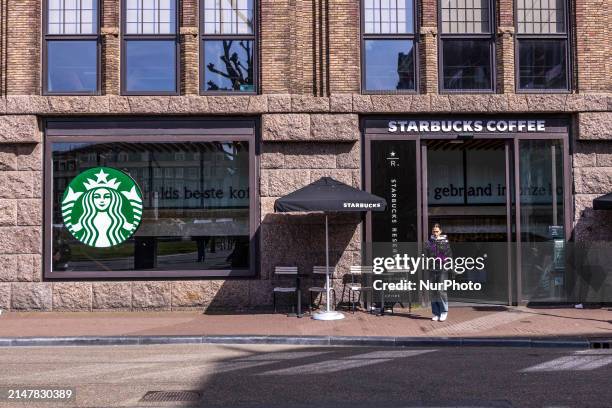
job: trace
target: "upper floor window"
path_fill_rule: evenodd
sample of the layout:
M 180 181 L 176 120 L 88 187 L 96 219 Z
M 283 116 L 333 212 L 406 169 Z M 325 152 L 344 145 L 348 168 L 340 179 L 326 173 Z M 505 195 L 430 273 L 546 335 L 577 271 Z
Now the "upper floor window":
M 201 62 L 201 92 L 245 92 L 252 93 L 256 92 L 256 24 L 254 0 L 201 0 L 200 4 Z
M 474 92 L 493 91 L 494 41 L 494 17 L 491 0 L 440 0 L 439 27 L 441 27 L 440 34 L 440 85 L 442 91 L 470 91 Z
M 150 94 L 177 94 L 179 89 L 178 44 L 178 30 L 177 23 L 178 19 L 177 0 L 123 0 L 123 19 L 122 76 L 122 93 L 127 94 L 139 95 Z
M 527 91 L 532 90 L 569 90 L 569 74 L 568 51 L 569 45 L 566 0 L 517 0 L 516 19 L 517 24 L 518 60 L 518 89 Z
M 96 94 L 99 89 L 99 4 L 97 0 L 45 0 L 43 53 L 44 57 L 43 90 L 45 94 Z
M 363 0 L 362 9 L 363 63 L 362 86 L 364 91 L 369 92 L 412 92 L 416 91 L 416 63 L 417 45 L 415 33 L 415 6 L 413 0 Z

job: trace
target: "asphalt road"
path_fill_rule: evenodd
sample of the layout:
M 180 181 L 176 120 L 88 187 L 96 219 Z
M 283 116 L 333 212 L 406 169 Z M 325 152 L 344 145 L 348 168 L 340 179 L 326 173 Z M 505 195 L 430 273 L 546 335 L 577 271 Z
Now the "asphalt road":
M 0 401 L 1 407 L 57 407 L 68 406 L 91 407 L 186 407 L 263 408 L 283 407 L 336 408 L 469 407 L 612 407 L 612 350 L 584 350 L 512 348 L 381 348 L 224 345 L 168 345 L 161 346 L 58 347 L 42 348 L 0 348 L 0 387 L 31 388 L 75 387 L 77 394 L 76 401 L 38 403 Z M 182 391 L 199 392 L 198 402 L 146 402 L 141 400 L 148 391 Z M 193 397 L 198 394 L 185 394 L 182 398 Z

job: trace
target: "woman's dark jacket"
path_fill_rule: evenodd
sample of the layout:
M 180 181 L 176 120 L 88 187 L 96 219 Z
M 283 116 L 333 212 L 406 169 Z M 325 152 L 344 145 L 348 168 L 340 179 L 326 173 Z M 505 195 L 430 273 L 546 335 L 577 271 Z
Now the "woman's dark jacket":
M 427 257 L 431 257 L 440 259 L 443 266 L 447 258 L 452 257 L 452 251 L 448 240 L 446 235 L 440 235 L 437 239 L 432 235 L 427 242 L 424 249 L 425 254 Z M 434 268 L 436 269 L 431 270 L 438 270 L 438 268 Z M 435 263 L 438 264 L 438 262 Z

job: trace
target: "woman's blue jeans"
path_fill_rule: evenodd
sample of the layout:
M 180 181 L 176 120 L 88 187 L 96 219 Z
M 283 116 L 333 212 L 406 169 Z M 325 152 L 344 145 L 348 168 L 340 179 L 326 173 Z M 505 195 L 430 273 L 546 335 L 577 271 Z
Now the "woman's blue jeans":
M 448 298 L 446 290 L 433 290 L 430 292 L 431 298 L 431 303 L 432 313 L 437 316 L 439 316 L 443 313 L 448 313 Z M 442 284 L 446 280 L 448 279 L 448 271 L 441 270 L 443 271 L 430 271 L 430 283 L 438 283 Z

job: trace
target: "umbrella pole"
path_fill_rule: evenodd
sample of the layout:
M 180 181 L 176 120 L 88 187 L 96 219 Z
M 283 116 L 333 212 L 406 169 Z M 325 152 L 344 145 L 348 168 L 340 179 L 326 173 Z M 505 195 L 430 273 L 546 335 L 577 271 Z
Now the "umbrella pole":
M 328 313 L 331 311 L 330 306 L 330 297 L 331 291 L 330 287 L 329 266 L 329 243 L 328 220 L 328 216 L 329 215 L 325 214 L 325 233 L 326 255 L 326 284 L 327 294 L 326 309 Z
M 326 308 L 325 312 L 316 313 L 311 317 L 316 320 L 337 320 L 342 319 L 345 317 L 341 312 L 331 310 L 331 301 L 330 297 L 331 293 L 331 285 L 329 269 L 329 232 L 328 219 L 328 215 L 326 212 L 325 217 L 325 237 L 326 269 L 326 293 L 327 297 L 326 302 Z

